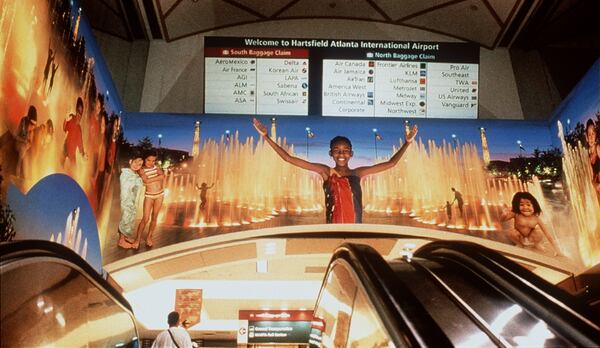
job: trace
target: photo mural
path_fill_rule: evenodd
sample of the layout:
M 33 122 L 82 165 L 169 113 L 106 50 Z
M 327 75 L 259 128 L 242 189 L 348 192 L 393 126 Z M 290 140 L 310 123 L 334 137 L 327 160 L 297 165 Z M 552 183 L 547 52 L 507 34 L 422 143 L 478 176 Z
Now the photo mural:
M 351 223 L 423 227 L 502 242 L 570 262 L 584 270 L 600 262 L 599 159 L 600 87 L 598 62 L 556 111 L 550 123 L 500 120 L 298 116 L 183 115 L 179 114 L 121 113 L 120 101 L 80 8 L 75 1 L 55 0 L 42 1 L 27 0 L 18 2 L 2 2 L 0 21 L 0 191 L 2 240 L 45 239 L 69 246 L 100 270 L 102 265 L 158 247 L 225 233 L 282 226 Z
M 557 109 L 552 117 L 551 126 L 554 143 L 559 145 L 563 152 L 563 165 L 565 189 L 569 198 L 569 225 L 573 234 L 577 235 L 578 247 L 586 266 L 592 266 L 600 262 L 600 60 L 599 58 L 568 96 Z
M 66 245 L 80 254 L 100 272 L 102 264 L 100 246 L 106 226 L 111 202 L 105 199 L 111 191 L 120 125 L 121 104 L 93 37 L 92 32 L 76 1 L 69 0 L 25 1 L 3 1 L 0 6 L 0 151 L 0 200 L 3 225 L 2 240 L 37 239 L 50 240 Z
M 121 246 L 112 256 L 116 259 L 159 246 L 230 232 L 281 226 L 333 223 L 359 223 L 415 226 L 475 236 L 529 248 L 549 256 L 560 255 L 580 264 L 577 237 L 570 228 L 571 211 L 564 209 L 567 198 L 563 186 L 560 148 L 552 145 L 550 130 L 546 122 L 482 120 L 448 120 L 385 118 L 295 117 L 263 117 L 212 115 L 130 114 L 125 116 L 124 145 L 120 150 L 121 162 L 137 172 L 138 196 L 120 196 L 121 212 L 129 201 L 135 208 L 135 219 L 128 213 L 120 214 L 119 221 L 135 220 L 113 240 Z M 339 176 L 358 176 L 341 183 L 331 184 L 344 168 L 352 169 Z M 345 204 L 349 206 L 346 217 L 336 217 L 335 207 Z M 150 182 L 150 174 L 161 184 L 150 183 L 145 192 L 144 182 Z M 518 206 L 523 199 L 529 202 L 527 207 Z

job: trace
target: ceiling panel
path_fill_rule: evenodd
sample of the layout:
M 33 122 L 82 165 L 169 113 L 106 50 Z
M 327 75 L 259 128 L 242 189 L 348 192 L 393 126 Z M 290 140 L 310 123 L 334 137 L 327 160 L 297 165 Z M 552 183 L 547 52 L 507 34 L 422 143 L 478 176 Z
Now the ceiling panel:
M 193 269 L 205 267 L 204 261 L 202 257 L 201 252 L 194 253 L 155 263 L 145 266 L 146 270 L 154 280 L 184 272 L 190 269 Z
M 210 30 L 214 28 L 229 26 L 238 23 L 256 21 L 260 18 L 240 8 L 223 1 L 200 1 L 196 2 L 188 1 L 184 1 L 176 7 L 164 20 L 166 25 L 168 38 L 172 40 L 193 34 Z
M 273 259 L 268 259 L 268 273 L 257 273 L 255 259 L 248 262 L 239 262 L 213 266 L 209 268 L 202 268 L 195 271 L 185 273 L 181 276 L 176 277 L 176 279 L 195 280 L 246 280 L 250 278 L 258 280 L 322 280 L 331 255 L 323 256 L 285 256 L 281 258 Z
M 364 0 L 330 1 L 321 1 L 301 0 L 280 14 L 277 18 L 300 17 L 310 17 L 317 18 L 321 17 L 338 18 L 358 18 L 376 20 L 387 20 L 377 10 Z
M 343 239 L 325 239 L 321 240 L 317 243 L 315 243 L 314 239 L 288 239 L 286 243 L 286 255 L 294 255 L 313 254 L 332 253 L 336 247 L 343 243 Z
M 523 32 L 535 32 L 526 37 L 552 37 L 556 36 L 547 28 L 558 29 L 571 28 L 581 24 L 581 17 L 589 13 L 597 13 L 597 1 L 583 0 L 535 0 L 531 1 L 517 0 L 331 0 L 323 1 L 303 0 L 149 0 L 157 7 L 157 14 L 141 5 L 142 0 L 138 0 L 134 9 L 124 13 L 123 8 L 128 9 L 129 0 L 79 0 L 80 4 L 94 29 L 129 41 L 149 36 L 131 34 L 132 23 L 137 23 L 142 16 L 153 16 L 163 27 L 166 41 L 171 41 L 212 30 L 254 23 L 259 27 L 263 21 L 291 18 L 313 18 L 324 19 L 323 25 L 330 18 L 356 19 L 362 21 L 386 22 L 392 25 L 405 25 L 470 41 L 492 48 L 498 37 L 502 36 L 509 25 L 516 27 L 524 26 Z M 533 12 L 521 18 L 516 16 L 518 10 L 526 11 L 533 6 Z M 510 45 L 514 38 L 503 37 L 502 46 Z M 556 18 L 570 17 L 567 25 Z M 136 11 L 149 11 L 134 18 Z M 527 27 L 534 16 L 532 27 Z M 512 23 L 517 17 L 520 23 Z M 522 36 L 519 32 L 511 34 Z
M 397 0 L 373 0 L 374 3 L 380 8 L 394 21 L 404 17 L 409 16 L 418 12 L 425 11 L 433 7 L 439 6 L 449 2 L 448 0 L 403 0 L 401 3 Z
M 493 47 L 495 41 L 501 32 L 501 27 L 489 10 L 481 1 L 474 0 L 459 3 L 426 13 L 422 15 L 404 21 L 405 24 L 448 34 L 455 37 L 460 38 L 479 43 L 488 47 Z
M 81 0 L 80 5 L 84 10 L 82 11 L 88 20 L 92 28 L 125 39 L 130 39 L 129 31 L 125 24 L 125 20 L 118 4 L 113 1 L 109 3 L 95 0 Z
M 305 273 L 316 273 L 323 274 L 326 272 L 327 268 L 327 266 L 306 266 L 305 269 Z
M 580 5 L 580 3 L 583 1 L 579 0 L 561 0 L 554 8 L 554 12 L 553 10 L 551 20 L 555 20 L 560 17 L 566 13 L 570 11 L 572 11 L 573 7 Z M 591 3 L 596 2 L 597 4 L 597 0 L 591 0 L 593 1 L 588 0 L 588 3 Z
M 107 5 L 111 7 L 114 11 L 119 13 L 121 12 L 121 8 L 119 2 L 119 0 L 105 0 L 101 1 L 95 0 L 98 2 L 103 2 Z
M 292 0 L 271 0 L 267 1 L 261 0 L 236 0 L 232 1 L 252 9 L 257 12 L 262 14 L 267 17 L 270 17 L 285 7 L 289 4 L 295 2 Z
M 260 310 L 264 308 L 269 308 L 275 310 L 279 310 L 282 308 L 286 308 L 294 310 L 298 310 L 300 308 L 305 308 L 308 310 L 313 310 L 316 298 L 315 299 L 305 300 L 274 300 L 246 299 L 242 302 L 235 300 L 216 299 L 212 300 L 205 300 L 202 305 L 203 314 L 207 312 L 206 320 L 236 320 L 239 310 Z
M 507 23 L 506 22 L 514 7 L 520 6 L 521 0 L 487 0 L 503 23 Z
M 245 244 L 232 246 L 228 247 L 202 251 L 184 255 L 148 265 L 145 267 L 148 273 L 155 279 L 159 279 L 196 269 L 200 269 L 207 266 L 232 262 L 256 258 L 256 248 L 255 243 L 247 243 Z
M 346 242 L 351 243 L 364 244 L 366 243 L 375 249 L 385 257 L 388 255 L 396 243 L 396 239 L 370 239 L 366 240 L 360 239 L 320 239 L 316 244 L 314 239 L 288 239 L 286 243 L 286 255 L 322 254 L 325 253 L 330 254 L 341 244 Z
M 173 6 L 177 3 L 181 3 L 183 1 L 179 0 L 158 0 L 158 3 L 162 12 L 165 13 L 169 12 Z M 203 0 L 203 2 L 211 2 L 211 0 Z M 189 2 L 191 2 L 191 0 L 186 0 Z

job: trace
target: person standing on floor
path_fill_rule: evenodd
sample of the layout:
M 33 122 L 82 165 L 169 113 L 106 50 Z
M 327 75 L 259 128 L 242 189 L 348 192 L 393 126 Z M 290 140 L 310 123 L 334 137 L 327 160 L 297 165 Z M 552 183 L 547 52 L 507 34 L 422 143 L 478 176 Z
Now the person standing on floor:
M 169 312 L 168 318 L 168 322 L 169 328 L 159 334 L 152 344 L 152 348 L 192 348 L 192 342 L 191 338 L 188 333 L 184 328 L 179 326 L 180 315 L 177 311 Z

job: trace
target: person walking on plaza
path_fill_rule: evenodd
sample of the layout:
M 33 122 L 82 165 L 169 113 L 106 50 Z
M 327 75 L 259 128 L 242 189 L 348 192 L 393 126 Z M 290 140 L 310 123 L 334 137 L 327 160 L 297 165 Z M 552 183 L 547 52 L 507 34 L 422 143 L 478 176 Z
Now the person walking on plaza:
M 461 193 L 453 187 L 451 189 L 454 193 L 454 199 L 451 204 L 453 204 L 456 200 L 458 207 L 460 216 L 463 217 L 463 209 L 464 201 Z

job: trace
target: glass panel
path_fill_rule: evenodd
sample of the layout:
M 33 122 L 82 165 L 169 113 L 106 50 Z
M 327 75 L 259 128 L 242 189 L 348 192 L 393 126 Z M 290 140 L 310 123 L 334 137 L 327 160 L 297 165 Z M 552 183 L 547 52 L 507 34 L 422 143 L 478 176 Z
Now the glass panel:
M 482 347 L 488 347 L 495 346 L 493 341 L 489 339 L 486 335 L 482 333 L 480 328 L 444 293 L 439 285 L 433 282 L 429 276 L 423 272 L 417 272 L 413 266 L 403 261 L 391 261 L 390 265 L 402 282 L 407 285 L 429 314 L 436 322 L 455 346 L 459 346 L 466 342 L 473 343 L 473 346 Z M 420 259 L 413 259 L 413 263 L 417 262 L 433 271 L 438 270 L 443 267 L 436 263 Z M 476 345 L 473 340 L 473 337 L 476 337 Z M 452 317 L 452 321 L 447 319 Z
M 138 346 L 132 339 L 136 335 L 133 319 L 119 306 L 97 288 L 83 275 L 65 265 L 51 262 L 41 262 L 24 265 L 2 273 L 0 283 L 2 302 L 0 317 L 2 334 L 1 347 L 17 347 L 50 346 L 61 347 L 114 346 L 118 343 L 131 347 Z
M 325 327 L 322 336 L 322 347 L 345 347 L 347 342 L 348 333 L 350 326 L 350 319 L 352 312 L 352 308 L 356 290 L 356 283 L 350 272 L 345 266 L 338 263 L 334 266 L 332 270 L 328 275 L 327 282 L 317 305 L 316 315 L 324 321 Z
M 357 294 L 354 306 L 348 341 L 348 347 L 354 348 L 357 347 L 371 347 L 375 348 L 394 347 L 387 334 L 379 318 L 365 295 L 364 290 L 360 289 Z
M 127 346 L 127 343 L 136 341 L 134 323 L 130 315 L 97 288 L 91 286 L 88 290 L 88 332 L 90 345 L 94 347 L 116 347 Z
M 86 347 L 88 342 L 86 326 L 87 322 L 86 313 L 87 303 L 85 294 L 87 289 L 86 280 L 77 273 L 62 265 L 50 263 L 39 263 L 26 265 L 1 274 L 2 306 L 1 311 L 2 347 L 64 346 L 75 347 Z
M 495 333 L 514 346 L 564 346 L 569 344 L 560 337 L 540 319 L 536 318 L 519 305 L 465 267 L 449 263 L 442 268 L 432 270 L 461 298 L 466 301 L 489 326 Z M 484 334 L 478 334 L 470 337 L 461 345 L 467 347 L 473 346 L 472 342 L 479 342 Z

